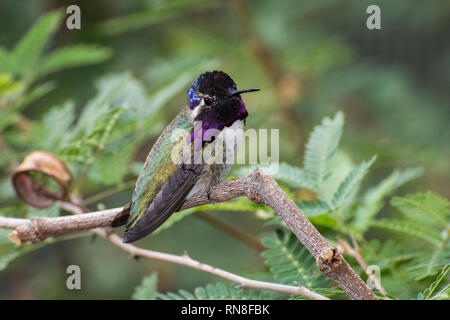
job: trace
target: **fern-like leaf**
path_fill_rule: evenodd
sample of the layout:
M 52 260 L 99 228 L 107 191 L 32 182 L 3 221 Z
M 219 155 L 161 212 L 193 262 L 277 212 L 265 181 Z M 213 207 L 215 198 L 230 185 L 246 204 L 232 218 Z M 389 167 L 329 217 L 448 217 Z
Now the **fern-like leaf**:
M 450 269 L 450 264 L 446 264 L 441 271 L 434 282 L 426 289 L 418 295 L 418 299 L 435 300 L 448 300 L 450 297 L 450 283 L 444 284 L 443 288 L 436 293 L 437 289 L 441 286 L 448 276 Z
M 332 210 L 326 202 L 318 199 L 319 200 L 309 201 L 303 201 L 299 203 L 298 202 L 298 206 L 306 216 L 310 217 L 325 214 L 330 213 Z
M 390 194 L 397 188 L 411 180 L 420 176 L 423 172 L 423 168 L 409 168 L 402 171 L 398 170 L 394 170 L 388 177 L 384 179 L 377 185 L 366 192 L 363 197 L 361 203 L 357 208 L 355 212 L 355 217 L 353 221 L 352 227 L 360 232 L 366 231 L 369 226 L 370 222 L 381 209 L 384 205 L 383 199 Z
M 282 283 L 291 285 L 294 284 L 301 284 L 311 289 L 328 287 L 329 281 L 317 268 L 315 260 L 305 247 L 304 248 L 292 232 L 281 230 L 277 230 L 276 237 L 266 237 L 262 239 L 262 244 L 270 249 L 264 251 L 261 255 L 265 260 L 265 264 L 270 266 L 270 270 L 274 277 Z
M 277 172 L 275 174 L 274 171 L 273 166 L 269 165 L 268 166 L 260 165 L 251 165 L 242 167 L 235 171 L 238 176 L 246 176 L 257 169 L 258 169 L 267 174 L 272 176 L 276 180 L 290 187 L 295 188 L 304 188 L 314 190 L 315 188 L 308 180 L 305 172 L 300 168 L 291 165 L 285 162 L 279 164 Z
M 11 53 L 12 61 L 15 73 L 20 74 L 27 72 L 33 69 L 48 41 L 53 32 L 55 32 L 62 18 L 62 11 L 55 11 L 44 15 L 32 26 L 16 45 Z
M 336 208 L 342 209 L 352 202 L 359 189 L 361 181 L 367 173 L 370 166 L 372 165 L 376 158 L 374 155 L 369 161 L 363 162 L 358 166 L 351 171 L 344 181 L 343 181 L 334 195 L 332 202 L 332 205 Z
M 382 271 L 391 269 L 397 266 L 398 264 L 406 262 L 411 261 L 417 256 L 417 253 L 410 252 L 406 252 L 405 248 L 396 241 L 392 239 L 387 240 L 382 242 L 377 239 L 372 239 L 369 244 L 363 244 L 361 247 L 361 251 L 365 259 L 368 264 L 375 264 L 379 266 Z
M 316 215 L 308 217 L 308 218 L 312 224 L 316 225 L 320 225 L 320 226 L 334 230 L 338 232 L 344 233 L 348 232 L 346 230 L 335 216 L 336 215 L 328 214 L 319 214 L 321 215 Z
M 304 160 L 304 168 L 308 183 L 309 182 L 316 192 L 321 190 L 324 182 L 329 175 L 332 167 L 332 163 L 334 159 L 341 136 L 344 123 L 344 117 L 342 113 L 338 112 L 333 119 L 327 118 L 323 119 L 322 124 L 315 127 L 307 142 Z
M 47 57 L 43 57 L 42 62 L 37 68 L 37 74 L 41 77 L 49 73 L 71 67 L 98 63 L 103 61 L 110 57 L 112 53 L 110 49 L 102 47 L 90 45 L 78 45 L 57 49 L 49 54 Z
M 155 272 L 150 275 L 150 276 L 143 278 L 143 279 L 140 285 L 136 287 L 132 295 L 132 299 L 137 300 L 152 300 L 156 299 L 157 295 L 157 290 L 158 274 Z
M 424 240 L 430 244 L 440 247 L 442 245 L 441 241 L 441 237 L 439 233 L 432 229 L 426 227 L 416 222 L 410 220 L 388 219 L 382 219 L 380 220 L 374 220 L 371 222 L 371 226 L 387 229 L 394 231 L 401 232 Z
M 424 193 L 426 194 L 420 193 L 414 194 L 403 197 L 395 197 L 391 199 L 391 204 L 399 209 L 402 214 L 409 219 L 415 220 L 422 223 L 438 228 L 444 228 L 449 223 L 450 211 L 450 202 L 447 200 L 431 192 Z
M 185 290 L 180 290 L 176 293 L 170 292 L 164 294 L 162 293 L 156 293 L 156 298 L 163 300 L 272 300 L 277 298 L 278 294 L 270 291 L 251 289 L 241 289 L 238 285 L 234 284 L 229 285 L 219 282 L 214 285 L 212 284 L 208 284 L 204 287 L 198 287 L 195 289 L 193 294 Z
M 313 187 L 309 182 L 306 173 L 301 169 L 297 167 L 288 164 L 283 161 L 279 166 L 279 171 L 272 177 L 275 179 L 286 184 L 287 185 L 294 188 L 303 188 L 312 189 Z
M 419 253 L 411 263 L 406 266 L 406 271 L 410 277 L 414 279 L 414 281 L 420 281 L 427 278 L 434 276 L 441 270 L 444 265 L 449 263 L 450 259 L 450 250 L 447 250 L 439 248 L 435 250 L 423 251 Z

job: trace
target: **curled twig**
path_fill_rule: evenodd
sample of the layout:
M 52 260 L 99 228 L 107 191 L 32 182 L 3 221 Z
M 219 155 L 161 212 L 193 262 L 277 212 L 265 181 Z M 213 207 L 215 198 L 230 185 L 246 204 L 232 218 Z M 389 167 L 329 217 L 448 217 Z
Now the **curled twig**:
M 45 151 L 34 151 L 27 155 L 21 164 L 14 171 L 12 177 L 12 182 L 18 196 L 27 203 L 38 208 L 47 208 L 54 204 L 56 201 L 66 199 L 68 192 L 68 188 L 72 179 L 72 175 L 64 163 L 53 154 Z M 33 177 L 33 174 L 39 174 L 54 180 L 59 186 L 60 190 L 53 190 Z

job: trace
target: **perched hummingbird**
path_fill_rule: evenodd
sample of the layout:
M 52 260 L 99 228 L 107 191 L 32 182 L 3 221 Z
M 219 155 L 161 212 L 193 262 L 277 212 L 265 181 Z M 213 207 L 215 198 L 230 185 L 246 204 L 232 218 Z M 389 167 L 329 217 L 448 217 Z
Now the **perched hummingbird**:
M 187 92 L 189 100 L 187 104 L 162 133 L 152 148 L 139 175 L 132 198 L 130 214 L 122 242 L 129 243 L 141 239 L 155 230 L 175 212 L 179 210 L 183 203 L 193 195 L 200 192 L 208 195 L 213 187 L 226 178 L 231 168 L 231 164 L 227 163 L 194 162 L 190 163 L 173 161 L 173 151 L 179 142 L 173 138 L 173 134 L 176 129 L 185 129 L 188 133 L 187 142 L 193 151 L 201 151 L 214 142 L 214 136 L 206 138 L 206 132 L 216 129 L 221 133 L 226 127 L 242 131 L 248 113 L 240 94 L 260 90 L 256 89 L 238 90 L 236 85 L 229 75 L 221 71 L 205 72 L 197 78 Z M 236 145 L 232 146 L 226 145 L 223 149 L 223 155 L 214 155 L 222 158 L 229 147 L 236 149 Z M 200 141 L 194 138 L 200 134 Z

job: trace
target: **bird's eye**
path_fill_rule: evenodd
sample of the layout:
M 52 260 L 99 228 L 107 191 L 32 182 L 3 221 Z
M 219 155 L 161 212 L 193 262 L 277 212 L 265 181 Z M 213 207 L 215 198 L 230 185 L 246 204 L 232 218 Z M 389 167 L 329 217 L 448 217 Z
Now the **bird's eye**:
M 204 100 L 205 104 L 209 106 L 210 105 L 212 104 L 212 100 L 209 98 L 204 98 Z

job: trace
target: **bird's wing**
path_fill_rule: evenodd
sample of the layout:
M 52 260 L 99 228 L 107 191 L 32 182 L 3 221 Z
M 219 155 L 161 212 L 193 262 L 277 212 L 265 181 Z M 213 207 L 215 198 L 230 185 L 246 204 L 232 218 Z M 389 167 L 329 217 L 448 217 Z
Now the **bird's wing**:
M 204 164 L 191 164 L 185 165 L 183 164 L 178 166 L 176 170 L 167 183 L 161 188 L 140 218 L 133 223 L 132 227 L 128 227 L 124 236 L 124 242 L 133 242 L 149 234 L 155 230 L 164 222 L 169 218 L 172 213 L 176 212 L 180 208 L 188 194 L 192 189 L 203 170 Z
M 184 199 L 192 188 L 203 168 L 201 165 L 177 165 L 172 159 L 172 151 L 185 136 L 180 136 L 177 140 L 172 137 L 173 132 L 170 128 L 178 128 L 185 129 L 189 133 L 192 129 L 192 125 L 184 117 L 179 115 L 171 123 L 158 139 L 149 154 L 137 181 L 133 195 L 130 211 L 130 217 L 127 223 L 127 230 L 123 240 L 127 242 L 135 241 L 150 233 L 166 220 L 172 213 L 178 210 Z

